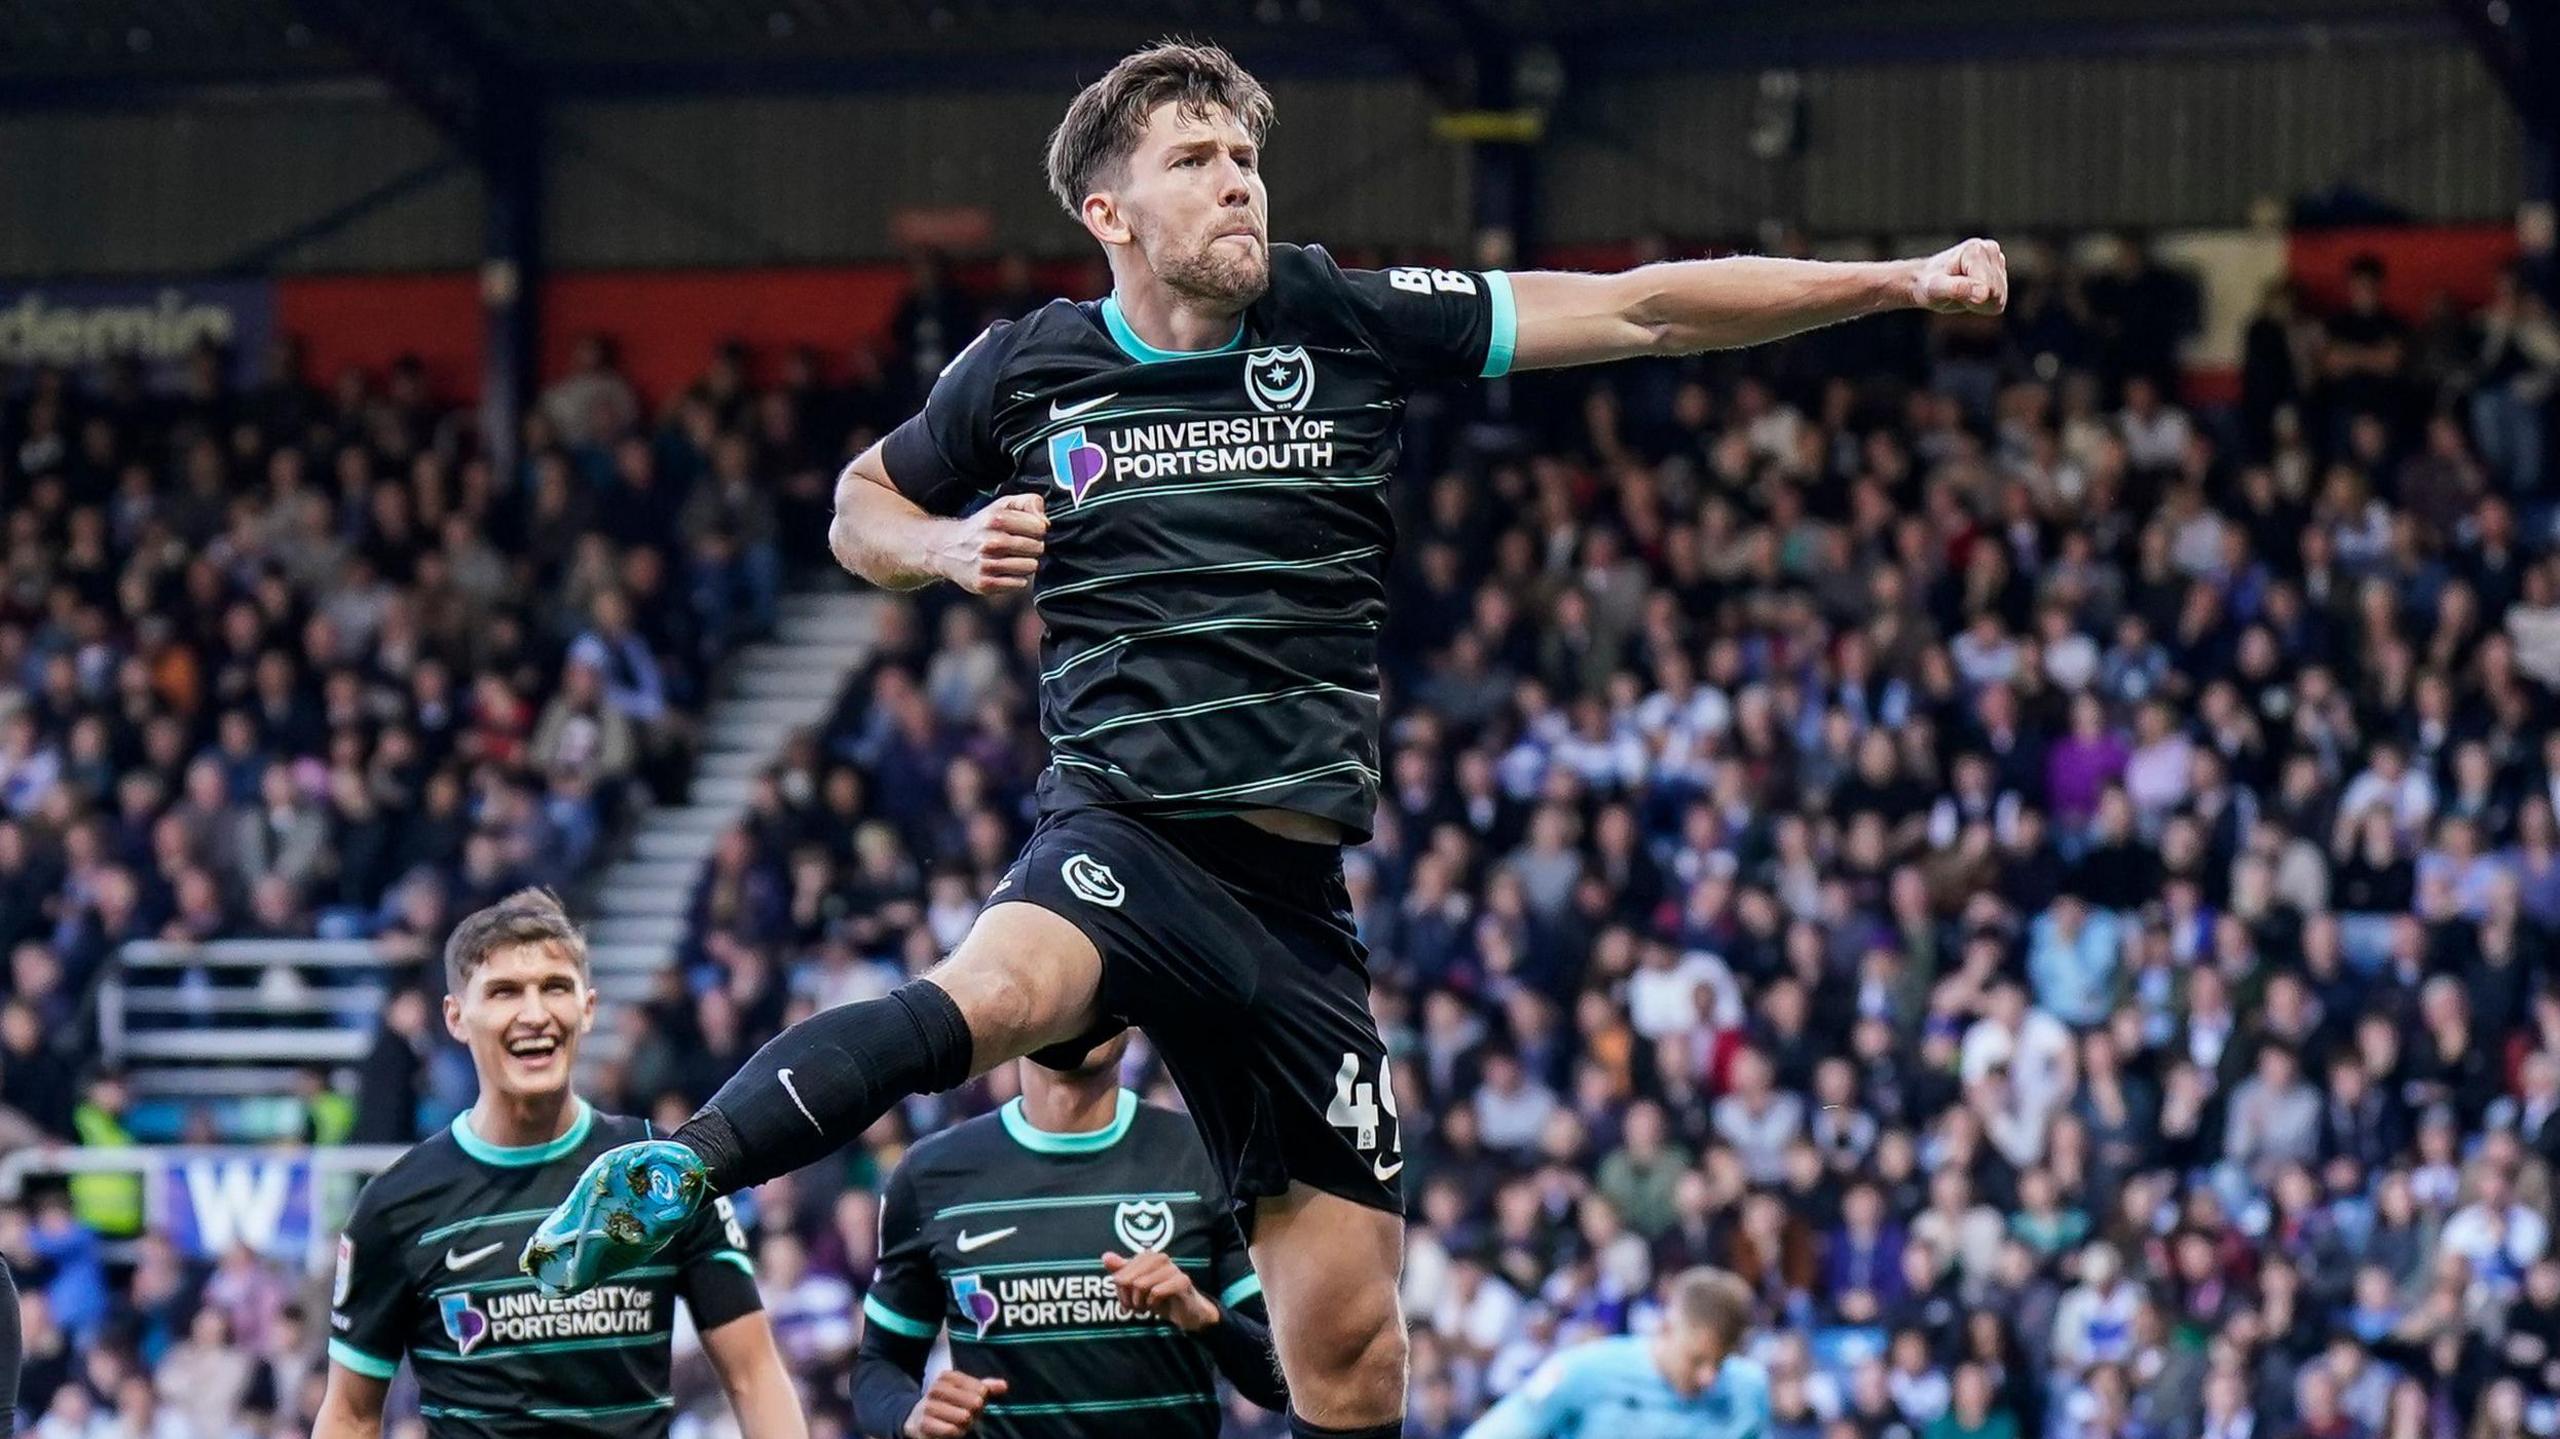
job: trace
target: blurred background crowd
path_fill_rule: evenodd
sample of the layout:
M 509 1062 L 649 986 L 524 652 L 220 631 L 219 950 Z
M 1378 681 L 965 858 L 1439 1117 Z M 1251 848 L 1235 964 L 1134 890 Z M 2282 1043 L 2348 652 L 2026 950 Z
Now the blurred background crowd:
M 2560 1141 L 2560 571 L 2549 433 L 2560 346 L 2548 307 L 2510 278 L 2481 313 L 2393 314 L 2364 266 L 2344 307 L 2314 314 L 2279 287 L 2251 326 L 2237 404 L 2186 408 L 2175 364 L 2194 286 L 2131 243 L 2092 269 L 2023 243 L 2008 316 L 1875 319 L 1755 352 L 1504 381 L 1417 401 L 1402 480 L 1380 818 L 1348 865 L 1406 1126 L 1414 1435 L 1450 1437 L 1563 1343 L 1649 1325 L 1652 1280 L 1695 1262 L 1738 1270 L 1759 1294 L 1780 1439 L 2501 1439 L 2560 1433 L 2560 1259 L 2549 1242 Z M 10 377 L 0 415 L 0 1107 L 0 1147 L 128 1141 L 134 1098 L 95 1051 L 94 984 L 116 946 L 140 938 L 393 936 L 429 958 L 455 916 L 528 880 L 576 889 L 637 805 L 679 793 L 721 657 L 767 629 L 786 586 L 831 583 L 822 538 L 834 468 L 907 410 L 955 341 L 1033 301 L 1013 283 L 973 296 L 925 266 L 881 358 L 719 351 L 683 397 L 650 414 L 599 335 L 543 399 L 507 469 L 405 368 L 303 385 L 289 343 L 246 391 L 207 353 L 176 396 L 44 370 Z M 608 1108 L 678 1120 L 791 1018 L 891 989 L 957 942 L 1025 833 L 1038 768 L 1032 611 L 931 591 L 883 604 L 873 657 L 756 785 L 694 891 L 678 966 L 606 1020 L 619 1041 L 589 1089 Z M 26 1289 L 27 1417 L 47 1438 L 263 1439 L 304 1432 L 318 1389 L 316 1303 L 303 1276 L 242 1250 L 205 1267 L 141 1228 L 135 1180 L 91 1175 L 0 1212 L 0 1245 Z M 909 1138 L 1009 1096 L 1007 1075 L 892 1113 L 860 1144 L 746 1204 L 767 1299 L 824 1432 L 836 1432 L 876 1243 L 874 1190 Z M 431 1016 L 440 970 L 421 962 L 352 1073 L 310 1076 L 285 1133 L 319 1141 L 409 1142 L 469 1103 L 470 1075 Z M 1175 1102 L 1141 1043 L 1129 1082 Z M 1238 1407 L 1235 1434 L 1282 1432 Z

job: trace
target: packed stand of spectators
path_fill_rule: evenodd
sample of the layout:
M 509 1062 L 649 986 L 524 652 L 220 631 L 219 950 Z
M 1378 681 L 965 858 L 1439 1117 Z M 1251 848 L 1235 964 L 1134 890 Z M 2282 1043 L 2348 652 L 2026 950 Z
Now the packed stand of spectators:
M 2391 315 L 2363 270 L 2343 311 L 2313 315 L 2279 293 L 2252 329 L 2241 405 L 2187 408 L 2174 365 L 2195 290 L 2135 248 L 2085 271 L 2022 245 L 2007 317 L 1880 318 L 1754 352 L 1497 382 L 1415 402 L 1388 652 L 1384 795 L 1375 838 L 1349 857 L 1409 1153 L 1415 1434 L 1450 1436 L 1563 1343 L 1650 1323 L 1653 1281 L 1692 1262 L 1731 1266 L 1755 1285 L 1786 1439 L 2430 1439 L 2560 1433 L 2560 1265 L 2547 1246 L 2560 1133 L 2560 740 L 2549 740 L 2560 668 L 2560 566 L 2544 437 L 2560 352 L 2547 307 L 2515 290 L 2460 321 Z M 1017 848 L 1043 752 L 1027 685 L 1040 629 L 1029 609 L 925 590 L 886 609 L 877 658 L 762 782 L 696 890 L 686 974 L 619 1018 L 631 1042 L 612 1099 L 679 1118 L 776 1027 L 815 1007 L 881 994 L 956 943 Z M 866 1144 L 756 1196 L 770 1296 L 823 1407 L 853 1339 L 845 1308 L 869 1280 L 875 1186 L 909 1135 L 1000 1099 L 1002 1079 L 889 1116 Z M 966 337 L 977 320 L 948 288 L 928 288 L 904 332 Z M 1141 1045 L 1132 1079 L 1171 1098 Z
M 471 1102 L 471 1071 L 433 1017 L 451 919 L 530 882 L 565 886 L 596 861 L 643 796 L 680 797 L 710 670 L 726 649 L 771 623 L 780 575 L 775 475 L 787 463 L 719 364 L 663 423 L 648 424 L 601 346 L 546 396 L 510 466 L 494 465 L 467 411 L 438 403 L 414 362 L 312 388 L 285 343 L 252 388 L 231 384 L 224 355 L 205 349 L 164 389 L 129 361 L 90 377 L 50 370 L 0 376 L 0 1099 L 0 1153 L 33 1143 L 265 1138 L 406 1144 Z M 245 1252 L 194 1267 L 160 1235 L 144 1236 L 141 1180 L 102 1173 L 0 1213 L 0 1245 L 25 1291 L 30 1364 L 23 1402 L 50 1434 L 263 1435 L 265 1414 L 301 1433 L 318 1334 L 293 1277 Z M 349 1077 L 311 1071 L 289 1096 L 222 1107 L 156 1103 L 100 1063 L 95 987 L 122 944 L 238 938 L 373 938 L 417 961 L 390 971 L 392 999 L 360 1006 L 380 1031 L 372 1057 Z M 283 966 L 270 972 L 191 974 L 289 998 L 330 981 Z M 223 1026 L 237 1013 L 208 1006 L 175 1022 Z

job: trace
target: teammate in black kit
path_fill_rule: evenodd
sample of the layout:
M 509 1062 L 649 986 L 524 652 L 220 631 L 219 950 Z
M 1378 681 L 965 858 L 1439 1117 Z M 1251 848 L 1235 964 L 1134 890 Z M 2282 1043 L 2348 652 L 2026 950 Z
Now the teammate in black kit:
M 1222 1372 L 1246 1397 L 1275 1410 L 1285 1403 L 1255 1275 L 1223 1184 L 1185 1118 L 1147 1105 L 1117 1082 L 1126 1032 L 1057 1068 L 1025 1062 L 1022 1095 L 1002 1110 L 920 1141 L 889 1180 L 882 1213 L 882 1251 L 854 1381 L 857 1423 L 873 1439 L 1095 1439 L 1142 1430 L 1161 1439 L 1211 1439 L 1221 1428 L 1215 1377 Z M 928 1391 L 919 1383 L 933 1338 L 948 1325 L 952 1363 Z
M 831 546 L 847 569 L 892 589 L 948 580 L 981 595 L 1026 591 L 1044 624 L 1040 716 L 1053 753 L 1036 834 L 970 934 L 941 967 L 885 999 L 822 1013 L 776 1039 L 670 1141 L 607 1158 L 600 1181 L 548 1221 L 525 1257 L 529 1270 L 565 1292 L 641 1259 L 710 1195 L 785 1173 L 852 1139 L 902 1094 L 946 1088 L 1017 1056 L 1137 1022 L 1163 1054 L 1249 1222 L 1300 1435 L 1394 1436 L 1404 1408 L 1404 1334 L 1399 1308 L 1401 1135 L 1340 870 L 1339 846 L 1366 838 L 1378 787 L 1379 669 L 1401 404 L 1414 386 L 1533 369 L 1742 346 L 1893 307 L 1996 313 L 2006 302 L 1999 247 L 1973 239 L 1927 260 L 1839 264 L 1748 257 L 1652 265 L 1615 275 L 1341 268 L 1319 248 L 1269 244 L 1258 146 L 1273 116 L 1268 95 L 1221 50 L 1167 44 L 1131 56 L 1077 96 L 1048 147 L 1052 191 L 1108 255 L 1115 292 L 1101 303 L 1057 303 L 980 335 L 943 373 L 920 413 L 852 464 L 839 483 Z
M 577 1047 L 595 1012 L 583 938 L 550 894 L 530 889 L 465 919 L 447 943 L 447 1027 L 470 1048 L 480 1086 L 479 1101 L 446 1132 L 423 1141 L 365 1186 L 341 1240 L 332 1302 L 329 1384 L 314 1439 L 378 1435 L 386 1390 L 404 1352 L 416 1374 L 429 1433 L 440 1436 L 666 1435 L 671 1424 L 670 1347 L 675 1301 L 684 1299 L 749 1439 L 806 1439 L 806 1426 L 762 1308 L 743 1239 L 725 1201 L 704 1208 L 659 1259 L 573 1300 L 545 1297 L 509 1263 L 536 1222 L 600 1152 L 651 1133 L 644 1121 L 597 1114 L 571 1090 Z

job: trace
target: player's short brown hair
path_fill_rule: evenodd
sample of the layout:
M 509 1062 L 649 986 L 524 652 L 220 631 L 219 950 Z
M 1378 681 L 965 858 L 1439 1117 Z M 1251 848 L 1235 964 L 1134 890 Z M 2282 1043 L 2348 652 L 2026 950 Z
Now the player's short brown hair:
M 556 895 L 546 888 L 528 886 L 461 920 L 449 938 L 443 954 L 450 993 L 462 995 L 473 972 L 499 950 L 521 945 L 550 945 L 573 962 L 583 980 L 590 974 L 586 940 Z
M 1668 1289 L 1669 1308 L 1685 1323 L 1701 1326 L 1719 1335 L 1728 1348 L 1738 1346 L 1748 1333 L 1754 1304 L 1751 1290 L 1736 1274 L 1702 1265 L 1682 1272 L 1671 1279 Z
M 1170 101 L 1188 118 L 1205 121 L 1216 111 L 1225 111 L 1259 146 L 1273 121 L 1273 104 L 1266 90 L 1226 52 L 1217 46 L 1168 40 L 1129 55 L 1079 93 L 1048 141 L 1045 166 L 1049 189 L 1071 216 L 1079 214 L 1082 201 L 1118 173 L 1138 144 L 1155 109 Z

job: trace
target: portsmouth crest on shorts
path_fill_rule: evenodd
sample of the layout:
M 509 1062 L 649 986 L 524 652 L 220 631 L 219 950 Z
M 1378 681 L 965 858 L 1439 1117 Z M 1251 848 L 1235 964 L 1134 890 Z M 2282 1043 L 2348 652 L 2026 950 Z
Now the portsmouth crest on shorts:
M 1124 1201 L 1118 1205 L 1114 1218 L 1114 1228 L 1118 1237 L 1133 1253 L 1161 1251 L 1168 1247 L 1174 1235 L 1173 1215 L 1168 1204 L 1162 1200 Z
M 1125 890 L 1108 866 L 1086 853 L 1080 852 L 1068 857 L 1061 866 L 1061 878 L 1075 897 L 1103 907 L 1118 908 L 1125 898 Z

